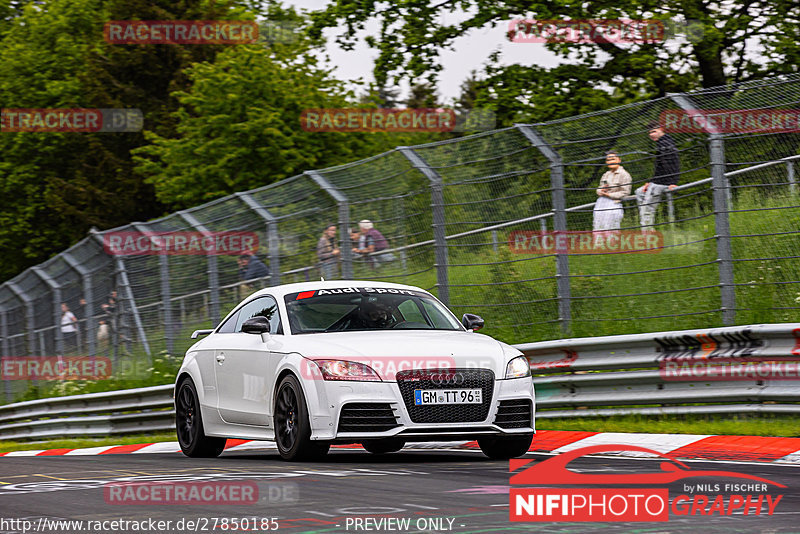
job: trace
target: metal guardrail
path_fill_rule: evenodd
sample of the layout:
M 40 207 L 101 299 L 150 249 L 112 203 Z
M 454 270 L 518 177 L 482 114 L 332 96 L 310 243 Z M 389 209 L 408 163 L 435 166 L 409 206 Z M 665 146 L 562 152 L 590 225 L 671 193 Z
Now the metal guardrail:
M 559 340 L 515 345 L 530 361 L 536 387 L 537 419 L 572 417 L 609 416 L 628 414 L 657 415 L 753 413 L 800 413 L 800 376 L 795 375 L 784 380 L 770 380 L 755 376 L 751 379 L 674 381 L 665 378 L 660 370 L 666 362 L 693 364 L 717 360 L 791 363 L 800 369 L 800 323 L 784 323 Z M 96 436 L 170 430 L 174 429 L 173 386 L 169 384 L 154 387 L 43 399 L 0 406 L 0 440 L 74 436 Z
M 622 415 L 744 413 L 800 413 L 800 375 L 787 375 L 782 379 L 769 379 L 762 376 L 745 374 L 726 379 L 714 378 L 691 372 L 693 366 L 717 362 L 724 364 L 743 362 L 763 363 L 772 362 L 789 363 L 795 371 L 800 364 L 800 323 L 784 323 L 574 339 L 515 345 L 527 356 L 535 376 L 537 399 L 537 418 L 548 418 Z M 668 363 L 687 372 L 681 378 L 665 370 Z
M 119 434 L 174 430 L 173 384 L 161 386 L 41 399 L 0 406 L 0 439 L 6 440 L 61 437 L 66 436 L 101 436 Z

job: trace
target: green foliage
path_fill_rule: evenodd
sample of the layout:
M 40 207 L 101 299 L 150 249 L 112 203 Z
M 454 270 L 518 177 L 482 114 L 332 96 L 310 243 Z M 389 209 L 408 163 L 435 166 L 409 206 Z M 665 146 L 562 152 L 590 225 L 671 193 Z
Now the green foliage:
M 212 59 L 220 46 L 109 45 L 103 41 L 103 24 L 109 20 L 210 19 L 242 16 L 242 11 L 230 4 L 195 0 L 177 5 L 171 2 L 76 0 L 49 0 L 45 2 L 14 2 L 0 13 L 3 24 L 0 28 L 0 91 L 3 108 L 135 108 L 142 109 L 147 127 L 168 136 L 175 129 L 167 112 L 176 107 L 169 93 L 185 86 L 182 70 L 195 61 Z M 146 143 L 142 133 L 39 133 L 23 132 L 0 134 L 0 256 L 0 280 L 8 278 L 84 237 L 91 226 L 106 228 L 122 225 L 132 220 L 145 220 L 162 213 L 163 207 L 157 202 L 152 188 L 133 173 L 130 150 Z
M 378 18 L 381 32 L 366 41 L 379 52 L 374 71 L 378 85 L 399 79 L 434 81 L 441 70 L 440 55 L 474 30 L 493 27 L 518 19 L 554 20 L 629 19 L 657 19 L 663 21 L 665 40 L 658 38 L 630 44 L 600 39 L 586 43 L 516 44 L 521 47 L 545 46 L 564 62 L 552 69 L 508 63 L 497 52 L 489 58 L 472 101 L 497 112 L 500 125 L 509 125 L 517 120 L 541 121 L 593 111 L 624 103 L 696 88 L 717 86 L 782 73 L 797 72 L 800 54 L 797 19 L 800 14 L 800 4 L 791 0 L 738 0 L 723 4 L 706 0 L 691 0 L 683 2 L 596 0 L 585 2 L 566 2 L 559 0 L 482 2 L 475 0 L 436 3 L 420 0 L 385 3 L 356 0 L 337 0 L 313 16 L 312 35 L 320 35 L 324 28 L 343 27 L 337 40 L 351 47 L 367 20 Z M 452 24 L 442 23 L 455 10 L 468 14 Z M 752 53 L 753 43 L 758 43 L 761 53 Z

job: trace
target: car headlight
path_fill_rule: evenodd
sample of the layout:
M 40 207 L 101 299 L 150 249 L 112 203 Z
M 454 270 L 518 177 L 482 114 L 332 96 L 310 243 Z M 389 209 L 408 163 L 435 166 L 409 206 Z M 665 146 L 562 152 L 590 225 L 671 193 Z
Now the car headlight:
M 381 381 L 379 375 L 369 366 L 363 363 L 341 360 L 314 360 L 321 372 L 324 380 L 377 381 Z
M 517 378 L 530 376 L 530 369 L 528 361 L 525 356 L 518 356 L 507 363 L 506 378 Z

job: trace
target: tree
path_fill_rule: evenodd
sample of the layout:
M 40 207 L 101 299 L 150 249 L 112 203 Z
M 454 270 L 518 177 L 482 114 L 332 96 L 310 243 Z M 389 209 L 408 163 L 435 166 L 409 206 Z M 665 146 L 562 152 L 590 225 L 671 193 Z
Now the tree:
M 411 108 L 435 108 L 439 106 L 436 88 L 433 84 L 427 82 L 412 84 L 409 97 L 406 102 L 406 107 Z
M 722 3 L 711 0 L 671 0 L 667 2 L 652 0 L 590 0 L 583 2 L 501 0 L 495 3 L 472 0 L 432 3 L 426 0 L 410 0 L 389 3 L 355 0 L 336 0 L 324 10 L 313 14 L 315 35 L 328 27 L 343 25 L 345 30 L 336 40 L 350 45 L 367 21 L 374 17 L 380 20 L 380 34 L 369 38 L 368 43 L 380 51 L 375 66 L 375 78 L 379 84 L 404 78 L 434 80 L 441 68 L 439 54 L 470 31 L 521 18 L 544 20 L 561 19 L 658 19 L 663 21 L 668 34 L 678 34 L 664 43 L 658 39 L 637 43 L 619 43 L 601 38 L 589 43 L 548 42 L 547 47 L 569 63 L 553 69 L 517 65 L 501 66 L 496 55 L 490 63 L 477 100 L 495 106 L 500 116 L 508 120 L 518 112 L 546 118 L 568 115 L 699 87 L 709 87 L 782 73 L 797 72 L 800 54 L 800 4 L 792 0 L 734 0 Z M 455 7 L 469 16 L 457 24 L 444 25 L 439 22 Z M 554 96 L 562 107 L 540 101 Z
M 140 19 L 144 20 L 240 18 L 245 13 L 233 3 L 210 3 L 203 0 L 191 0 L 177 4 L 168 0 L 49 0 L 34 2 L 13 2 L 0 12 L 0 34 L 0 91 L 3 108 L 139 108 L 144 114 L 146 127 L 169 136 L 175 129 L 169 113 L 178 106 L 169 94 L 187 85 L 183 69 L 194 62 L 212 59 L 221 46 L 110 45 L 103 40 L 103 24 L 109 20 Z M 164 208 L 156 199 L 152 186 L 133 173 L 130 150 L 146 143 L 142 133 L 60 133 L 23 132 L 0 134 L 0 256 L 0 279 L 8 278 L 83 238 L 90 227 L 109 228 L 137 220 L 145 220 L 163 213 Z
M 332 78 L 329 72 L 317 64 L 306 43 L 298 49 L 269 49 L 256 45 L 233 48 L 220 54 L 213 63 L 200 63 L 185 71 L 192 85 L 188 90 L 174 93 L 181 106 L 173 115 L 177 125 L 176 136 L 168 137 L 151 132 L 145 133 L 150 144 L 135 151 L 139 171 L 155 189 L 158 200 L 174 208 L 183 208 L 239 191 L 258 187 L 316 168 L 322 168 L 345 163 L 381 152 L 420 138 L 407 135 L 376 132 L 360 133 L 303 131 L 300 120 L 303 110 L 312 109 L 353 107 L 354 96 L 345 90 L 344 83 Z

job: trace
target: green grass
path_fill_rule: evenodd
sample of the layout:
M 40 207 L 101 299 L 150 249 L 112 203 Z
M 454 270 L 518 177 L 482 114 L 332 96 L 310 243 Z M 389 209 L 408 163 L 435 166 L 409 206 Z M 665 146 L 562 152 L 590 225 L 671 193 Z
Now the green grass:
M 176 442 L 177 440 L 175 433 L 159 433 L 155 434 L 139 434 L 114 437 L 94 438 L 79 438 L 63 439 L 47 441 L 16 441 L 0 440 L 0 452 L 6 452 L 27 450 L 68 449 L 135 444 L 165 442 Z
M 538 419 L 537 430 L 558 430 L 608 432 L 654 433 L 742 435 L 789 437 L 800 437 L 800 416 L 766 416 L 762 415 L 751 417 L 744 416 L 718 417 L 686 416 L 657 416 L 626 415 L 613 417 L 581 418 Z

